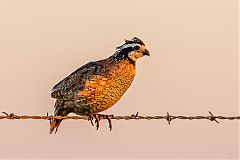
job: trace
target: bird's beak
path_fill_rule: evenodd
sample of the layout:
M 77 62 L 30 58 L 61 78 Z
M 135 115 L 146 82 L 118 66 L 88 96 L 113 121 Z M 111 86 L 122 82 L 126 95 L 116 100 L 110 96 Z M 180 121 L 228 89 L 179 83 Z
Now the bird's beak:
M 150 54 L 148 50 L 146 48 L 143 53 L 143 55 L 150 56 Z

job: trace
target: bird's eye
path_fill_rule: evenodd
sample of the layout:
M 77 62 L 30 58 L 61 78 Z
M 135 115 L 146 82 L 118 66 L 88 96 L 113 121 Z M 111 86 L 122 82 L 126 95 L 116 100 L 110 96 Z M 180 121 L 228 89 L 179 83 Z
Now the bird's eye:
M 137 50 L 141 48 L 139 46 L 135 46 L 134 49 Z

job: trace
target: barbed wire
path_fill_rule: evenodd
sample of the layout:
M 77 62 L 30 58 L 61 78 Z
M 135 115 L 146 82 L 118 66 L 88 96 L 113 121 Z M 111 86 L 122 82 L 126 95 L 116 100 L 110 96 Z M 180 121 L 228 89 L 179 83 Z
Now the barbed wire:
M 240 120 L 240 116 L 214 116 L 209 110 L 209 115 L 207 116 L 177 116 L 171 115 L 167 112 L 168 113 L 164 116 L 140 116 L 138 112 L 129 116 L 121 116 L 107 115 L 99 114 L 98 116 L 102 117 L 100 118 L 102 119 L 106 119 L 123 120 L 158 120 L 163 119 L 167 120 L 167 121 L 170 126 L 171 121 L 176 119 L 185 120 L 207 120 L 214 121 L 217 123 L 219 123 L 218 119 L 219 120 Z M 46 116 L 36 116 L 24 115 L 20 115 L 12 114 L 14 113 L 9 114 L 5 112 L 1 112 L 6 115 L 4 116 L 0 116 L 0 120 L 4 119 L 13 120 L 18 120 L 22 119 L 24 120 L 28 119 L 39 120 L 50 120 L 54 118 L 55 119 L 62 119 L 66 120 L 70 119 L 77 120 L 89 120 L 89 117 L 87 116 L 54 116 L 50 115 L 49 117 L 48 113 Z

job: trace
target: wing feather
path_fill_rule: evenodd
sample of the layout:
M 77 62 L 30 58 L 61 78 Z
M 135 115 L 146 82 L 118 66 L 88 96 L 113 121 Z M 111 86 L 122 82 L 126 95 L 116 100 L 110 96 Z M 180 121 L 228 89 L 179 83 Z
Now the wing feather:
M 86 81 L 91 79 L 93 76 L 100 75 L 105 73 L 105 68 L 103 64 L 95 62 L 89 62 L 76 70 L 68 76 L 53 87 L 51 95 L 52 98 L 63 99 L 71 99 L 73 98 L 75 93 L 79 93 L 78 92 L 83 90 L 85 86 Z

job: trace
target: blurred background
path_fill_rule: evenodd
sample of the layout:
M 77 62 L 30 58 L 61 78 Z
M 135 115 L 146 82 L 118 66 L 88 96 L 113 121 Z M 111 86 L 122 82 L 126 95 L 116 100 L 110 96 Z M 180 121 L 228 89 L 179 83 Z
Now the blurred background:
M 21 1 L 14 0 L 10 1 L 0 1 L 0 98 L 0 111 L 22 115 L 44 115 L 53 113 L 54 99 L 50 98 L 51 89 L 54 85 L 79 67 L 88 62 L 105 58 L 113 54 L 116 47 L 122 44 L 124 40 L 136 36 L 143 40 L 151 53 L 151 57 L 142 58 L 137 64 L 137 75 L 131 87 L 120 101 L 114 107 L 103 113 L 119 115 L 131 115 L 139 111 L 139 115 L 164 115 L 168 112 L 173 115 L 184 115 L 188 116 L 203 115 L 207 116 L 210 109 L 215 115 L 238 116 L 238 5 L 237 0 L 149 0 L 113 1 L 109 0 L 95 1 L 91 0 L 87 1 L 41 0 L 42 1 L 30 0 Z M 57 159 L 81 158 L 106 159 L 128 158 L 189 159 L 238 159 L 238 140 L 239 133 L 237 121 L 222 121 L 218 124 L 213 122 L 201 120 L 192 121 L 184 120 L 174 120 L 170 127 L 165 120 L 139 121 L 113 121 L 113 130 L 109 132 L 107 121 L 102 121 L 98 131 L 86 121 L 67 120 L 63 122 L 56 135 L 49 135 L 49 122 L 42 120 L 0 120 L 0 158 Z

